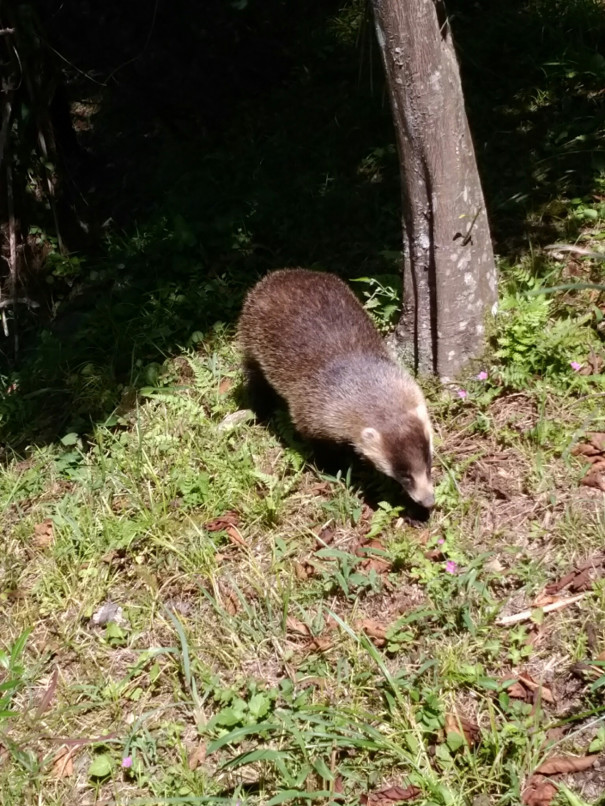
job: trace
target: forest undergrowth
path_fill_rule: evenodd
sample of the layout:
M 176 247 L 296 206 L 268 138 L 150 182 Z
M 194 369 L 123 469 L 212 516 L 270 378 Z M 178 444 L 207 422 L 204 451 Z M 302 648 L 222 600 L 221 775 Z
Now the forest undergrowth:
M 216 325 L 192 347 L 158 365 L 147 384 L 86 435 L 67 432 L 58 442 L 32 447 L 3 466 L 0 487 L 4 549 L 2 560 L 3 677 L 0 746 L 3 803 L 273 803 L 292 801 L 449 804 L 538 802 L 559 789 L 561 802 L 597 804 L 605 788 L 605 715 L 602 698 L 605 681 L 605 422 L 602 377 L 602 292 L 582 290 L 547 296 L 534 283 L 522 294 L 505 290 L 493 351 L 457 388 L 426 387 L 436 431 L 436 510 L 426 523 L 410 522 L 396 489 L 359 464 L 333 477 L 316 467 L 282 412 L 266 428 L 242 414 L 241 376 L 231 327 Z M 552 271 L 590 276 L 596 261 L 564 255 Z
M 159 18 L 163 37 L 114 83 L 92 85 L 66 70 L 73 122 L 96 167 L 86 199 L 103 220 L 91 247 L 63 252 L 45 222 L 29 231 L 43 254 L 47 309 L 21 313 L 19 359 L 4 361 L 1 378 L 0 557 L 0 803 L 81 806 L 96 804 L 392 804 L 408 801 L 424 806 L 603 806 L 605 802 L 605 321 L 603 125 L 603 24 L 592 1 L 511 3 L 499 14 L 452 3 L 468 103 L 500 259 L 500 305 L 484 358 L 447 388 L 423 378 L 435 431 L 436 508 L 428 521 L 413 520 L 395 486 L 358 461 L 336 473 L 318 465 L 282 410 L 267 424 L 255 423 L 247 411 L 233 326 L 245 292 L 262 272 L 291 264 L 339 272 L 359 294 L 384 333 L 394 324 L 399 302 L 400 235 L 398 169 L 387 107 L 380 99 L 360 2 L 328 14 L 319 4 L 301 30 L 293 13 L 277 80 L 235 103 L 214 127 L 202 120 L 193 88 L 205 80 L 204 63 L 166 70 L 181 42 L 181 25 Z M 72 18 L 59 45 L 82 68 L 107 53 L 70 34 Z M 94 31 L 100 43 L 129 35 L 109 13 Z M 256 5 L 245 23 L 272 28 Z M 151 73 L 164 91 L 145 95 Z

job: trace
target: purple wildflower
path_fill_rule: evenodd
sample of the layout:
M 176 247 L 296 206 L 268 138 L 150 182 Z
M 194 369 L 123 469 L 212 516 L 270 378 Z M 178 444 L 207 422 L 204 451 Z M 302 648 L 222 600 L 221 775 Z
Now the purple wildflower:
M 446 563 L 445 569 L 447 573 L 454 574 L 457 572 L 457 564 L 456 562 L 452 560 L 448 560 Z
M 131 756 L 127 756 L 122 759 L 122 767 L 127 769 L 132 767 L 133 760 Z
M 571 368 L 576 372 L 580 370 L 582 368 L 582 364 L 576 361 L 571 361 L 570 364 Z
M 459 398 L 464 399 L 467 397 L 467 391 L 463 389 L 458 389 L 457 394 Z
M 443 538 L 439 538 L 437 542 L 438 542 L 439 545 L 441 545 L 445 543 L 445 539 Z
M 476 379 L 480 381 L 485 381 L 488 377 L 488 373 L 484 370 L 483 370 L 477 374 Z

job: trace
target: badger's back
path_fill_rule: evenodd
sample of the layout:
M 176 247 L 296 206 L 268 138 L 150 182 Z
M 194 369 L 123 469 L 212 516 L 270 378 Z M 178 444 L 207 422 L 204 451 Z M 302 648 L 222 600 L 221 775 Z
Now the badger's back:
M 360 353 L 388 357 L 384 345 L 369 317 L 351 290 L 337 276 L 300 269 L 288 269 L 270 273 L 250 291 L 244 304 L 239 325 L 239 340 L 246 357 L 257 362 L 268 380 L 280 394 L 286 397 L 291 384 L 315 376 L 318 370 L 340 357 Z
M 300 269 L 286 269 L 269 274 L 251 290 L 244 304 L 239 325 L 239 338 L 248 370 L 258 367 L 273 389 L 287 401 L 293 421 L 303 435 L 351 442 L 361 422 L 370 413 L 380 419 L 400 418 L 402 412 L 397 402 L 403 401 L 408 387 L 413 399 L 409 401 L 410 407 L 420 402 L 415 383 L 394 364 L 370 318 L 350 289 L 337 276 Z

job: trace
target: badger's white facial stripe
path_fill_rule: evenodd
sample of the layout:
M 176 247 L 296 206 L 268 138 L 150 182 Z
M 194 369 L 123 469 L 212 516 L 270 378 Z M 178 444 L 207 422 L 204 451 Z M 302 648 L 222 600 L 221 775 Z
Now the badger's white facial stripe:
M 430 447 L 431 455 L 433 454 L 433 433 L 431 424 L 427 409 L 424 403 L 420 403 L 412 412 L 420 421 L 424 427 L 424 431 Z
M 365 427 L 361 433 L 361 443 L 360 447 L 363 454 L 367 459 L 374 463 L 375 466 L 388 476 L 393 476 L 393 468 L 386 458 L 385 455 L 382 437 L 379 431 L 371 427 Z
M 424 505 L 428 502 L 434 501 L 434 488 L 430 477 L 423 473 L 419 473 L 413 475 L 414 485 L 414 489 L 410 493 L 414 500 Z

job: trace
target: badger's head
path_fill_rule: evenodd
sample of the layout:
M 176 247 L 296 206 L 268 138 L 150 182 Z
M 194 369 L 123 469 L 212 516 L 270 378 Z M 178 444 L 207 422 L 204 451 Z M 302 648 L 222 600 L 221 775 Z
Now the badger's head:
M 432 431 L 426 407 L 422 402 L 406 414 L 400 422 L 386 424 L 382 427 L 370 425 L 363 428 L 360 435 L 359 451 L 381 471 L 399 482 L 411 499 L 427 509 L 433 508 L 435 502 L 433 486 L 431 478 L 432 454 Z

